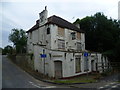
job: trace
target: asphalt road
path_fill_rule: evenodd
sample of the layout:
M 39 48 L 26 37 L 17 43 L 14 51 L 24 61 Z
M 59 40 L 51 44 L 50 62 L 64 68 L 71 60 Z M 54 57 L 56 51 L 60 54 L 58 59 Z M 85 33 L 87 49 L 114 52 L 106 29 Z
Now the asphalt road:
M 0 89 L 2 89 L 2 56 L 0 52 Z
M 5 57 L 7 56 L 3 56 L 2 59 L 2 88 L 66 88 L 66 86 L 56 85 L 58 86 L 51 84 L 40 81 L 37 80 L 24 71 L 14 64 L 9 60 L 7 60 L 9 59 Z
M 24 71 L 14 64 L 9 60 L 5 57 L 7 56 L 3 56 L 1 62 L 2 60 L 2 65 L 0 64 L 2 67 L 2 76 L 1 75 L 0 73 L 0 77 L 2 77 L 2 83 L 2 88 L 41 88 L 45 89 L 50 88 L 70 88 L 68 87 L 76 88 L 74 87 L 79 88 L 83 88 L 81 89 L 87 88 L 87 90 L 92 90 L 90 89 L 94 90 L 98 89 L 99 90 L 120 90 L 120 83 L 116 82 L 116 77 L 114 74 L 113 77 L 109 77 L 105 78 L 99 82 L 97 83 L 80 84 L 70 85 L 67 86 L 63 85 L 59 85 L 47 83 L 40 81 L 34 78 Z

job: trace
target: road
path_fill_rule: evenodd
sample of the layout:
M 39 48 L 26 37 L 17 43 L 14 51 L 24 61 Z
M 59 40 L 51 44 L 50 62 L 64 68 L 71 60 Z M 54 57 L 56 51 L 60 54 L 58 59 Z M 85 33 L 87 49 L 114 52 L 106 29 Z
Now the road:
M 9 60 L 7 60 L 9 59 L 5 57 L 7 56 L 3 56 L 2 59 L 2 88 L 66 88 L 66 86 L 56 85 L 58 86 L 51 84 L 40 81 L 37 80 L 24 71 L 14 64 Z
M 0 90 L 2 89 L 2 56 L 0 52 Z
M 50 88 L 68 88 L 73 87 L 80 88 L 84 89 L 82 88 L 90 88 L 87 90 L 91 90 L 92 87 L 92 90 L 96 89 L 101 90 L 120 90 L 120 83 L 116 82 L 115 79 L 116 81 L 116 76 L 112 75 L 115 77 L 110 78 L 112 77 L 107 77 L 105 80 L 105 78 L 99 82 L 97 83 L 80 84 L 68 85 L 64 86 L 66 85 L 59 85 L 47 83 L 40 81 L 34 78 L 24 71 L 14 64 L 9 60 L 7 60 L 9 59 L 5 57 L 7 56 L 3 56 L 2 61 L 2 88 L 44 88 L 42 89 L 47 88 L 45 89 Z

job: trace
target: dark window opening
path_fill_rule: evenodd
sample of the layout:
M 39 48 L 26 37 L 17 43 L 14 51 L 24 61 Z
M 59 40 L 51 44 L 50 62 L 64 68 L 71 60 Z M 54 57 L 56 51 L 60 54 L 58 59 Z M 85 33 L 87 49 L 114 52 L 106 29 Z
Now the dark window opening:
M 76 37 L 75 32 L 72 32 L 71 34 L 72 36 L 72 40 L 76 39 Z
M 50 28 L 47 28 L 47 34 L 50 34 Z

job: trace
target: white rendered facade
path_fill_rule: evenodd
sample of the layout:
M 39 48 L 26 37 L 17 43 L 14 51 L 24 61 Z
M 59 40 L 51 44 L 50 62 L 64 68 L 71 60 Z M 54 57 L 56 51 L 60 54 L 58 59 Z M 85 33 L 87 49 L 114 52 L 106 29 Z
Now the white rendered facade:
M 47 11 L 46 9 L 41 12 L 39 22 L 35 22 L 39 24 L 39 28 L 36 29 L 31 31 L 28 31 L 28 39 L 27 43 L 28 47 L 28 53 L 33 53 L 34 55 L 34 69 L 44 74 L 46 74 L 51 77 L 61 78 L 65 78 L 74 76 L 87 73 L 88 72 L 96 71 L 98 70 L 102 72 L 101 70 L 101 66 L 99 69 L 97 63 L 103 61 L 101 62 L 106 61 L 105 65 L 107 65 L 107 61 L 106 60 L 101 58 L 102 57 L 101 54 L 95 53 L 89 53 L 87 57 L 87 61 L 86 62 L 86 57 L 84 56 L 84 52 L 86 52 L 85 47 L 85 36 L 84 32 L 79 32 L 75 30 L 69 29 L 71 28 L 60 27 L 60 26 L 53 23 L 45 24 L 48 22 L 47 15 Z M 42 58 L 41 55 L 44 54 L 47 56 L 44 58 Z M 41 20 L 41 16 L 42 18 L 44 20 Z

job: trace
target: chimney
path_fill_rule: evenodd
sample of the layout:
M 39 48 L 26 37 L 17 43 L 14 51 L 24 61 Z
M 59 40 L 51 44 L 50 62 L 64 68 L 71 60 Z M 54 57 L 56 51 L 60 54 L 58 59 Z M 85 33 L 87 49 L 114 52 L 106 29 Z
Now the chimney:
M 47 17 L 48 11 L 47 10 L 47 6 L 45 6 L 45 10 L 44 10 L 40 13 L 39 14 L 39 19 L 40 17 L 39 22 L 39 26 L 41 26 L 45 24 L 46 22 L 47 24 Z

